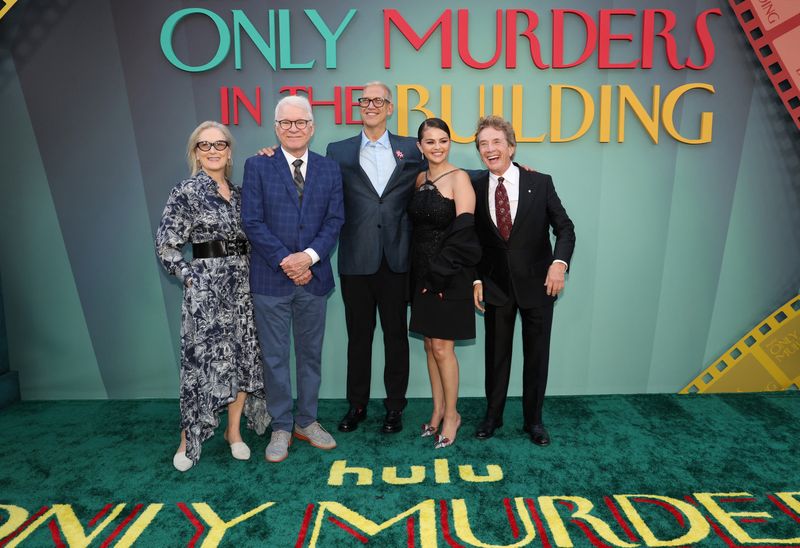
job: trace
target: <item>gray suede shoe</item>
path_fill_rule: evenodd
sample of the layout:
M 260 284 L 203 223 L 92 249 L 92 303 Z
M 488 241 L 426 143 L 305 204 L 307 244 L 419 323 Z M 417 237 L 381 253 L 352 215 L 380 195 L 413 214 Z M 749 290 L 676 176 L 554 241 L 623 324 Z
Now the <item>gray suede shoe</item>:
M 290 432 L 281 430 L 272 431 L 271 439 L 266 449 L 265 455 L 266 461 L 275 463 L 280 462 L 286 459 L 288 455 L 288 448 L 291 444 L 292 441 Z
M 334 438 L 316 421 L 304 428 L 295 424 L 294 432 L 294 436 L 301 440 L 307 441 L 313 446 L 322 449 L 328 450 L 337 447 Z

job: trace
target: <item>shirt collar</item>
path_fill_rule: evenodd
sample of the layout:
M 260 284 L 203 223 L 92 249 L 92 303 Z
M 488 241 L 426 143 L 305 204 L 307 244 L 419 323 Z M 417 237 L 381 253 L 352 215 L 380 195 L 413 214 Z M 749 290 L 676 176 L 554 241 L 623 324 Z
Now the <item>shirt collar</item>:
M 519 178 L 519 168 L 512 162 L 507 170 L 501 175 L 504 179 L 504 183 L 514 185 L 518 184 Z M 499 176 L 497 176 L 490 172 L 489 175 L 492 183 L 497 184 Z
M 389 133 L 387 129 L 378 140 L 374 142 L 377 145 L 382 147 L 386 149 L 391 149 L 391 144 L 389 138 Z M 372 142 L 366 135 L 362 129 L 361 137 L 362 135 L 361 144 L 361 149 L 363 149 Z
M 281 150 L 283 153 L 285 158 L 289 165 L 293 167 L 293 162 L 298 158 L 289 153 L 281 146 Z M 309 154 L 309 150 L 310 149 L 306 148 L 305 152 L 299 159 L 303 160 L 303 166 L 307 165 L 308 161 Z

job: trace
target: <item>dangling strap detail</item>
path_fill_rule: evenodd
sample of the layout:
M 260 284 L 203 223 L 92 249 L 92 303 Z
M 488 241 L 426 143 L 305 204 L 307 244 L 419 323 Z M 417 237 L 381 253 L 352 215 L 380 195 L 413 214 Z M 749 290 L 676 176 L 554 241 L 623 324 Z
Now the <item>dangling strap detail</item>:
M 442 174 L 435 179 L 431 181 L 429 177 L 428 179 L 428 183 L 429 182 L 432 184 L 436 183 L 439 180 L 445 176 L 449 174 L 460 170 L 459 168 L 455 168 L 455 169 L 449 171 Z M 430 173 L 430 171 L 427 172 Z

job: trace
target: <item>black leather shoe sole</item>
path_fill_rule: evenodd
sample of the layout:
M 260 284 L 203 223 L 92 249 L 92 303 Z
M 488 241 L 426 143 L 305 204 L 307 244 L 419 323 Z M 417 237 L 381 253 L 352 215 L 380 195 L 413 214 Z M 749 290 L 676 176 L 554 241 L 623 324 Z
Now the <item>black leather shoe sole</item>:
M 351 432 L 357 429 L 359 423 L 366 419 L 366 412 L 359 415 L 348 413 L 340 422 L 338 425 L 338 430 L 341 432 Z
M 484 421 L 480 423 L 476 431 L 475 436 L 476 438 L 481 440 L 488 439 L 494 436 L 495 430 L 502 427 L 502 422 L 488 421 L 484 420 Z

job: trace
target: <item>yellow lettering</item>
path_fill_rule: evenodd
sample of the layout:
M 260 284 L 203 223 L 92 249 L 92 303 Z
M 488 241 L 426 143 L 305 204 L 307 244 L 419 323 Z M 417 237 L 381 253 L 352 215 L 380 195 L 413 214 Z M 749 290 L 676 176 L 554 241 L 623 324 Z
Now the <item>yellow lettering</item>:
M 398 85 L 397 94 L 398 128 L 398 134 L 407 136 L 409 133 L 409 112 L 413 110 L 423 113 L 427 119 L 429 117 L 434 117 L 434 113 L 425 107 L 429 99 L 429 93 L 426 87 L 419 85 Z M 412 91 L 416 92 L 419 98 L 417 105 L 409 110 L 408 94 Z
M 397 477 L 397 467 L 383 467 L 382 479 L 385 482 L 392 485 L 402 485 L 415 484 L 423 482 L 426 474 L 426 470 L 424 466 L 410 466 L 411 472 L 410 477 Z
M 490 464 L 486 466 L 487 474 L 484 476 L 477 476 L 472 465 L 459 465 L 458 468 L 461 479 L 468 482 L 474 482 L 478 483 L 483 482 L 495 482 L 503 480 L 503 473 L 502 468 L 498 465 Z
M 550 135 L 551 135 L 550 141 L 556 143 L 570 142 L 576 140 L 585 134 L 589 129 L 594 118 L 595 107 L 593 98 L 585 89 L 575 86 L 560 84 L 550 85 L 551 91 L 550 105 L 551 113 Z M 583 102 L 583 119 L 579 128 L 572 136 L 561 138 L 562 110 L 562 97 L 564 88 L 578 93 Z
M 433 499 L 428 499 L 401 513 L 379 524 L 351 510 L 338 502 L 328 501 L 320 502 L 314 527 L 308 544 L 308 548 L 316 548 L 319 537 L 324 521 L 325 514 L 330 513 L 361 530 L 368 535 L 373 536 L 397 523 L 407 517 L 419 513 L 419 540 L 421 548 L 435 548 L 437 544 L 437 535 L 435 505 Z
M 618 142 L 624 142 L 625 136 L 625 119 L 626 105 L 630 106 L 634 113 L 641 123 L 654 143 L 658 145 L 659 131 L 659 123 L 660 85 L 653 86 L 652 99 L 652 115 L 649 115 L 640 101 L 628 84 L 619 86 L 620 93 L 619 97 L 618 126 Z
M 627 547 L 634 547 L 638 545 L 626 542 L 619 538 L 605 522 L 590 514 L 594 506 L 592 502 L 583 497 L 561 496 L 554 497 L 540 496 L 538 502 L 558 547 L 572 548 L 573 544 L 561 518 L 555 507 L 555 501 L 564 501 L 572 503 L 576 508 L 571 517 L 575 519 L 580 519 L 592 526 L 596 533 L 602 537 L 605 541 L 616 546 Z
M 442 113 L 441 118 L 447 123 L 450 128 L 451 134 L 451 141 L 462 144 L 469 143 L 474 141 L 474 135 L 470 135 L 469 137 L 463 137 L 457 134 L 454 126 L 452 114 L 452 85 L 441 85 L 441 91 Z
M 610 143 L 611 99 L 612 93 L 610 85 L 601 85 L 600 90 L 600 111 L 599 115 L 600 119 L 599 126 L 599 142 L 604 143 Z
M 503 113 L 503 95 L 504 85 L 494 84 L 492 87 L 492 111 L 491 113 L 502 117 Z M 481 84 L 479 87 L 479 117 L 484 117 L 487 115 L 485 97 L 485 85 Z
M 450 483 L 450 476 L 449 465 L 447 459 L 435 459 L 434 464 L 434 475 L 436 483 Z
M 145 510 L 133 523 L 129 525 L 125 534 L 114 547 L 116 548 L 129 548 L 138 538 L 141 534 L 150 524 L 158 512 L 163 508 L 163 504 L 149 504 Z
M 11 505 L 4 505 L 0 504 L 0 512 L 6 512 L 8 515 L 6 520 L 0 527 L 0 539 L 3 539 L 12 533 L 23 524 L 29 515 L 28 511 L 22 507 Z
M 654 495 L 615 495 L 614 497 L 647 546 L 677 546 L 698 543 L 707 537 L 710 531 L 709 523 L 697 509 L 683 501 L 669 497 Z M 676 539 L 668 540 L 658 539 L 647 525 L 630 500 L 633 498 L 646 498 L 662 501 L 674 507 L 688 518 L 689 530 L 684 534 Z
M 55 504 L 26 528 L 6 546 L 12 548 L 18 545 L 40 526 L 52 518 L 55 517 L 66 542 L 71 547 L 88 547 L 97 537 L 122 511 L 126 505 L 123 503 L 116 506 L 102 522 L 95 527 L 92 533 L 87 536 L 80 522 L 70 505 L 62 504 Z
M 345 474 L 355 474 L 357 477 L 356 485 L 372 485 L 373 473 L 371 469 L 362 467 L 347 467 L 347 460 L 338 460 L 333 462 L 330 469 L 328 481 L 328 485 L 335 486 L 339 486 L 343 485 L 344 477 Z
M 766 512 L 729 512 L 722 509 L 714 498 L 718 497 L 731 498 L 745 497 L 752 498 L 753 495 L 746 493 L 694 493 L 697 500 L 705 506 L 708 510 L 717 520 L 739 543 L 764 543 L 787 544 L 796 544 L 800 543 L 800 537 L 796 537 L 789 539 L 753 538 L 746 532 L 742 528 L 732 517 L 751 517 L 768 519 L 773 517 Z
M 518 517 L 520 518 L 526 535 L 521 539 L 513 544 L 502 545 L 488 544 L 481 541 L 475 536 L 470 527 L 467 509 L 464 499 L 452 499 L 454 529 L 458 538 L 473 546 L 484 548 L 511 548 L 524 546 L 530 543 L 535 537 L 535 530 L 530 518 L 530 514 L 525 506 L 523 498 L 514 498 Z
M 275 504 L 274 502 L 267 502 L 227 522 L 223 521 L 211 508 L 208 504 L 202 503 L 195 503 L 192 505 L 198 514 L 210 527 L 208 534 L 200 548 L 212 548 L 218 546 L 227 530 L 251 518 L 266 509 Z
M 528 138 L 523 136 L 523 86 L 516 84 L 512 86 L 512 125 L 515 132 L 517 143 L 532 142 L 543 142 L 545 138 L 546 134 L 544 133 L 536 137 L 532 137 Z
M 690 139 L 682 136 L 677 130 L 675 126 L 674 113 L 678 100 L 687 92 L 694 89 L 701 89 L 713 94 L 716 90 L 712 85 L 701 83 L 693 83 L 680 86 L 671 91 L 666 97 L 662 106 L 662 122 L 667 132 L 677 141 L 687 144 L 703 144 L 711 142 L 712 138 L 713 124 L 713 113 L 709 112 L 705 112 L 701 113 L 700 127 L 700 136 L 696 139 Z

